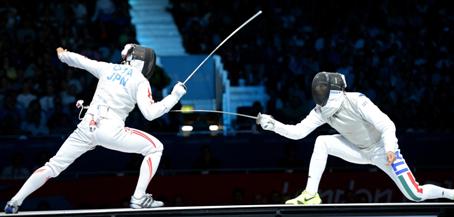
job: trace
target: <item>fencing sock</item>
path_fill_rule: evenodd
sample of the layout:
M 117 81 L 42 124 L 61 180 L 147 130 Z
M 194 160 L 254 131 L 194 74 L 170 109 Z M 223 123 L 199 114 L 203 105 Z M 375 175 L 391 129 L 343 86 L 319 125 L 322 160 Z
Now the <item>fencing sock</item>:
M 149 154 L 145 156 L 140 168 L 140 172 L 138 182 L 133 196 L 136 198 L 141 198 L 146 192 L 147 186 L 148 188 L 149 183 L 155 174 L 157 170 L 162 154 L 162 152 L 154 152 L 156 153 Z
M 50 178 L 54 177 L 53 173 L 51 168 L 47 166 L 43 166 L 35 171 L 28 179 L 21 188 L 18 192 L 10 201 L 14 201 L 17 205 L 21 205 L 24 199 L 32 193 L 38 189 Z
M 323 142 L 316 142 L 314 146 L 314 150 L 312 155 L 309 168 L 309 172 L 307 184 L 305 189 L 308 193 L 313 194 L 317 193 L 322 174 L 323 174 L 326 165 L 328 154 L 326 146 Z

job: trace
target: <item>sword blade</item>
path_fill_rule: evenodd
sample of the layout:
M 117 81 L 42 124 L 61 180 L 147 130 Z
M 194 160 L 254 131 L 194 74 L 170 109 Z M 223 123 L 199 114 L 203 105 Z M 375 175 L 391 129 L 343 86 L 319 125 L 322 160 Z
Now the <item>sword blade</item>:
M 190 111 L 184 110 L 171 110 L 171 112 L 189 113 L 200 112 L 209 113 L 213 113 L 224 114 L 238 116 L 252 119 L 257 120 L 257 118 L 258 117 L 254 116 L 243 114 L 231 112 L 220 111 L 216 110 L 188 110 Z

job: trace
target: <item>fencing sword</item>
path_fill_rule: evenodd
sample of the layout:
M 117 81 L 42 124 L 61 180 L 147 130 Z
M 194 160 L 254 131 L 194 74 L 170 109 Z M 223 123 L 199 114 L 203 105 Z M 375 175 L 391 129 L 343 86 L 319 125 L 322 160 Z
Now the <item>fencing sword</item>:
M 188 77 L 184 80 L 183 85 L 185 85 L 187 81 L 191 78 L 200 67 L 213 55 L 215 51 L 219 48 L 230 38 L 237 32 L 255 18 L 263 12 L 260 10 L 254 15 L 246 21 L 240 26 L 236 29 L 219 44 L 204 60 L 198 65 Z
M 238 116 L 252 119 L 257 120 L 258 118 L 258 116 L 254 116 L 238 113 L 221 111 L 217 110 L 206 110 L 201 109 L 197 110 L 170 110 L 170 112 L 189 113 L 199 112 L 208 113 L 226 114 L 229 115 Z M 79 119 L 82 120 L 82 111 L 87 109 L 90 107 L 88 106 L 84 106 L 84 100 L 78 100 L 76 104 L 76 106 L 79 110 L 80 109 L 79 115 Z
M 252 119 L 257 120 L 258 118 L 258 116 L 254 116 L 238 113 L 230 112 L 215 110 L 202 110 L 198 109 L 200 110 L 171 110 L 171 112 L 177 112 L 185 114 L 186 113 L 192 113 L 196 112 L 211 113 L 224 114 L 238 116 Z

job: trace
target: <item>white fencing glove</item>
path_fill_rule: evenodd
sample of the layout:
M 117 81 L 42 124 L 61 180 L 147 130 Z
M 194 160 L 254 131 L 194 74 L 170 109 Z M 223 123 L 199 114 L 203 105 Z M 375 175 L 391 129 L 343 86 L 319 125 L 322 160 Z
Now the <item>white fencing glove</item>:
M 182 96 L 186 94 L 186 89 L 185 85 L 181 82 L 178 82 L 173 88 L 170 94 L 162 100 L 161 101 L 160 103 L 164 105 L 163 114 L 159 113 L 158 117 L 165 113 L 169 112 L 171 108 L 175 106 L 178 102 Z
M 257 117 L 256 123 L 261 125 L 261 126 L 264 130 L 268 130 L 273 131 L 275 127 L 275 123 L 276 121 L 272 116 L 265 114 L 263 114 L 259 113 Z
M 179 99 L 184 95 L 186 94 L 186 87 L 182 82 L 178 82 L 173 88 L 171 94 L 175 96 Z

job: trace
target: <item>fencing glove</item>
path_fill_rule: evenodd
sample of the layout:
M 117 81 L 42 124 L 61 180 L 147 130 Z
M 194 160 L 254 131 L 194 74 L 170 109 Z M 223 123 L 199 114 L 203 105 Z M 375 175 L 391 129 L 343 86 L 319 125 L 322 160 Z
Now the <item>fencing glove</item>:
M 256 123 L 261 125 L 261 127 L 265 130 L 273 131 L 275 127 L 275 123 L 276 121 L 272 116 L 265 114 L 263 114 L 259 113 L 257 117 Z

